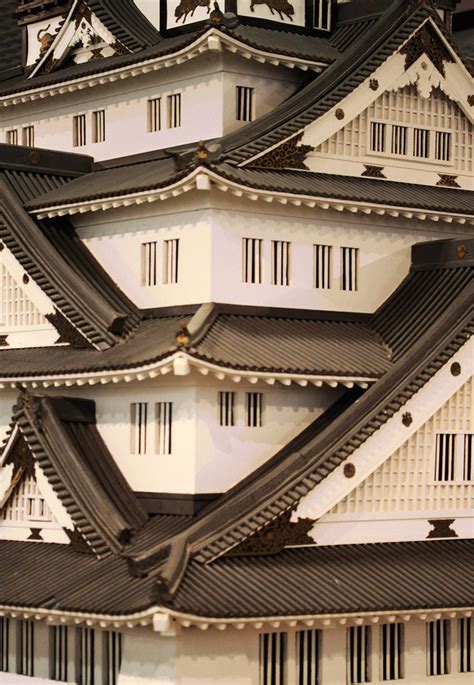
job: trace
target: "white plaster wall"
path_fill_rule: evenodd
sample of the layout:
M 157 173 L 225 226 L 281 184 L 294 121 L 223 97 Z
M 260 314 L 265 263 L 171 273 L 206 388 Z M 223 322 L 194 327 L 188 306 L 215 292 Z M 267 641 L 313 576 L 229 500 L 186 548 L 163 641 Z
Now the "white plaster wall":
M 131 486 L 136 491 L 192 494 L 199 493 L 217 493 L 225 491 L 266 461 L 340 396 L 340 391 L 331 389 L 301 388 L 271 388 L 267 385 L 241 383 L 232 387 L 220 382 L 204 381 L 198 373 L 181 379 L 170 375 L 156 380 L 104 388 L 72 388 L 60 393 L 95 399 L 98 430 Z M 154 404 L 160 401 L 173 401 L 172 455 L 155 455 L 154 440 Z M 148 402 L 148 416 L 147 453 L 139 455 L 130 453 L 130 406 L 131 402 Z M 233 390 L 237 392 L 236 427 L 222 427 L 218 425 L 218 390 Z M 260 428 L 245 427 L 245 392 L 264 392 L 264 426 Z
M 218 137 L 246 123 L 236 121 L 235 98 L 235 85 L 252 86 L 255 90 L 256 115 L 260 116 L 272 109 L 295 90 L 303 77 L 300 71 L 291 71 L 284 67 L 273 67 L 223 53 L 208 52 L 184 64 L 115 82 L 16 106 L 0 113 L 0 140 L 5 143 L 7 130 L 35 125 L 35 146 L 90 155 L 99 161 Z M 161 131 L 148 132 L 147 100 L 161 96 Z M 106 140 L 101 143 L 92 143 L 92 111 L 105 109 Z M 181 92 L 181 127 L 168 128 L 168 96 Z M 87 144 L 76 148 L 73 144 L 73 115 L 86 114 Z
M 193 204 L 188 196 L 181 203 L 173 202 L 173 213 L 168 213 L 171 207 L 167 202 L 167 212 L 161 210 L 162 202 L 140 211 L 108 214 L 99 218 L 96 214 L 90 215 L 82 222 L 78 222 L 78 232 L 85 244 L 115 281 L 140 308 L 156 307 L 207 302 L 211 300 L 211 232 L 209 211 L 200 206 L 201 197 L 197 197 L 197 202 Z M 158 286 L 142 286 L 141 267 L 141 244 L 150 241 L 158 241 Z M 179 259 L 178 284 L 163 284 L 163 240 L 179 239 Z
M 333 389 L 301 388 L 289 389 L 259 384 L 219 382 L 211 380 L 198 385 L 196 397 L 197 401 L 196 486 L 196 492 L 223 492 L 264 463 L 337 399 L 341 391 Z M 236 392 L 235 417 L 235 426 L 219 426 L 218 391 Z M 247 392 L 263 392 L 262 427 L 246 427 L 246 396 Z

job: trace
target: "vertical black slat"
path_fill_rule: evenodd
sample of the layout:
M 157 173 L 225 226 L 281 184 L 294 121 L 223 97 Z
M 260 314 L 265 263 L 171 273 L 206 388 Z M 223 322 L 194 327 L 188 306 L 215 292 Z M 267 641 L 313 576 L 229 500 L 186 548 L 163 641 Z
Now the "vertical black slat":
M 389 628 L 390 634 L 390 669 L 389 671 L 390 675 L 390 679 L 396 679 L 396 651 L 395 653 L 396 645 L 396 638 L 395 633 L 397 628 L 396 624 L 390 624 Z
M 308 685 L 312 685 L 313 673 L 313 661 L 314 657 L 313 646 L 313 641 L 314 631 L 307 631 L 307 661 L 308 665 L 307 670 L 307 681 Z
M 437 649 L 436 660 L 436 675 L 440 675 L 442 673 L 441 666 L 442 665 L 441 658 L 442 651 L 443 647 L 442 634 L 442 623 L 439 619 L 435 624 L 436 636 Z
M 250 242 L 250 283 L 257 283 L 257 253 L 256 255 L 257 247 L 257 243 L 256 239 L 251 239 Z
M 143 409 L 143 428 L 142 426 L 143 433 L 143 453 L 145 454 L 147 450 L 147 425 L 148 419 L 147 415 L 148 411 L 148 403 L 142 403 Z
M 466 618 L 465 621 L 466 626 L 465 645 L 465 662 L 466 672 L 470 672 L 473 670 L 472 667 L 471 644 L 472 644 L 472 618 Z
M 459 619 L 458 622 L 459 646 L 459 653 L 460 658 L 459 663 L 459 668 L 461 673 L 464 672 L 465 666 L 464 662 L 465 648 L 464 639 L 465 641 L 464 619 Z
M 429 657 L 429 674 L 430 676 L 434 675 L 434 625 L 431 621 L 427 626 L 428 635 Z
M 179 239 L 176 239 L 175 242 L 175 283 L 179 283 Z
M 387 651 L 386 628 L 386 624 L 381 626 L 381 640 L 382 644 L 381 648 L 382 652 L 382 680 L 387 680 Z
M 168 404 L 168 454 L 172 454 L 172 404 L 170 401 Z
M 269 685 L 269 634 L 265 634 L 260 637 L 263 638 L 263 677 L 263 685 Z
M 243 282 L 246 283 L 248 282 L 248 239 L 243 237 L 242 242 L 242 270 Z
M 351 684 L 354 683 L 354 628 L 351 627 L 346 634 L 348 641 L 348 647 L 347 651 L 348 651 L 349 662 L 348 667 L 349 665 L 349 680 Z

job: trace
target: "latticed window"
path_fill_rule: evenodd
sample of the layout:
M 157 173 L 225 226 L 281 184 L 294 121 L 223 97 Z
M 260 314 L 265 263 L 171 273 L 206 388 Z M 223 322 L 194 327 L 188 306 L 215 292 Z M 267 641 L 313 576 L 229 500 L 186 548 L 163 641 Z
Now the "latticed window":
M 254 90 L 252 87 L 238 86 L 236 88 L 236 119 L 239 121 L 252 121 L 254 117 Z
M 314 257 L 314 287 L 320 289 L 330 289 L 331 273 L 331 269 L 332 247 L 328 245 L 313 245 Z
M 235 426 L 235 403 L 236 393 L 229 391 L 222 391 L 218 393 L 219 413 L 219 424 L 222 426 Z
M 158 97 L 148 100 L 147 106 L 148 132 L 156 132 L 161 130 L 161 98 Z
M 49 631 L 50 647 L 50 678 L 55 681 L 68 682 L 68 626 L 51 626 Z
M 465 434 L 463 437 L 464 448 L 463 463 L 463 480 L 470 481 L 474 479 L 473 446 L 474 440 L 474 436 L 471 434 Z
M 17 620 L 17 673 L 21 675 L 30 676 L 30 677 L 34 676 L 34 652 L 35 626 L 33 620 Z
M 9 144 L 14 145 L 18 145 L 18 130 L 16 129 L 11 129 L 6 131 L 6 143 Z
M 392 129 L 391 143 L 392 141 L 391 148 L 392 154 L 403 155 L 407 155 L 407 134 L 408 130 L 406 126 L 394 125 L 393 124 Z
M 263 240 L 254 238 L 242 238 L 242 280 L 244 283 L 261 284 L 263 275 L 262 262 Z
M 22 128 L 22 145 L 27 146 L 33 147 L 35 144 L 34 130 L 34 126 L 30 125 Z
M 168 128 L 175 128 L 181 126 L 181 102 L 182 98 L 180 93 L 177 94 L 169 95 L 167 99 L 168 109 Z
M 435 159 L 443 161 L 449 161 L 451 156 L 451 133 L 447 132 L 437 131 L 435 133 Z
M 332 0 L 313 0 L 313 23 L 315 28 L 322 30 L 331 30 L 331 24 Z
M 105 141 L 105 110 L 100 110 L 92 112 L 92 129 L 93 143 L 100 143 Z
M 249 427 L 262 427 L 263 403 L 263 393 L 255 392 L 246 393 L 246 425 Z
M 450 481 L 454 480 L 454 475 L 456 448 L 456 434 L 438 434 L 436 437 L 436 451 L 435 474 L 435 480 L 440 481 Z
M 174 284 L 178 283 L 179 255 L 179 239 L 172 239 L 163 241 L 163 284 Z
M 426 129 L 415 128 L 413 138 L 413 156 L 423 158 L 428 158 L 430 151 L 429 147 L 430 143 L 430 132 Z
M 404 679 L 404 666 L 403 662 L 404 646 L 404 625 L 399 623 L 383 624 L 380 629 L 380 650 L 381 672 L 381 679 L 385 681 Z
M 10 626 L 10 622 L 8 618 L 4 617 L 0 617 L 0 671 L 5 672 L 9 671 L 9 654 Z
M 341 289 L 345 291 L 358 291 L 358 255 L 359 251 L 358 248 L 342 247 L 341 250 Z
M 14 521 L 19 522 L 52 521 L 52 513 L 46 503 L 41 493 L 33 476 L 29 476 L 20 481 L 9 500 L 8 506 L 4 507 L 1 513 L 1 518 L 6 521 Z
M 77 147 L 86 145 L 87 138 L 86 131 L 86 115 L 84 114 L 73 116 L 73 146 Z
M 371 122 L 370 129 L 370 150 L 374 152 L 384 152 L 385 150 L 386 124 L 378 122 Z
M 123 639 L 121 633 L 113 631 L 105 631 L 103 634 L 103 679 L 105 685 L 116 685 L 121 666 L 122 656 L 122 641 Z
M 172 451 L 172 402 L 157 402 L 155 405 L 156 440 L 156 453 L 162 455 L 169 455 Z
M 144 402 L 131 403 L 130 411 L 131 415 L 130 419 L 131 423 L 131 450 L 132 454 L 145 454 L 147 449 L 147 429 L 148 407 L 148 403 Z
M 157 241 L 149 241 L 151 242 L 142 243 L 141 248 L 141 276 L 142 286 L 156 286 L 158 281 L 157 268 L 157 256 L 158 246 Z
M 305 631 L 298 631 L 296 634 L 296 651 L 297 673 L 297 681 L 298 685 L 320 685 L 321 681 L 320 671 L 322 632 L 319 630 L 309 630 Z
M 290 284 L 290 242 L 282 241 L 272 241 L 271 246 L 271 263 L 272 271 L 271 278 L 272 285 L 289 286 Z
M 286 670 L 287 646 L 287 633 L 266 633 L 260 635 L 260 685 L 287 685 Z
M 458 620 L 459 642 L 459 671 L 462 673 L 474 672 L 474 619 L 470 618 L 463 618 Z
M 76 682 L 80 685 L 94 685 L 95 657 L 95 630 L 88 628 L 76 628 Z
M 41 325 L 47 323 L 45 318 L 12 276 L 4 264 L 0 263 L 0 333 L 2 327 L 9 329 L 20 328 Z
M 370 657 L 371 657 L 371 626 L 355 626 L 347 629 L 347 665 L 348 683 L 353 684 L 367 683 L 371 681 Z
M 431 676 L 445 675 L 450 673 L 450 649 L 451 645 L 450 620 L 438 620 L 427 623 L 427 641 L 428 663 L 428 675 Z

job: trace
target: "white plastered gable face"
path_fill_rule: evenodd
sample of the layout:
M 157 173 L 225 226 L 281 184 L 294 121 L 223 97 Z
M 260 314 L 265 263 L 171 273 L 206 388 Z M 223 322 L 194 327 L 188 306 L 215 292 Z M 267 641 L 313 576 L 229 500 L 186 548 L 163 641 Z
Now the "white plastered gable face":
M 51 486 L 39 465 L 36 461 L 32 473 L 16 468 L 7 460 L 0 468 L 0 539 L 6 540 L 27 541 L 69 544 L 70 540 L 65 530 L 74 531 L 74 525 L 68 513 Z M 9 446 L 13 446 L 18 438 L 18 433 L 16 428 L 6 448 L 8 454 Z
M 473 434 L 473 361 L 474 343 L 471 339 L 391 418 L 360 446 L 347 460 L 301 500 L 292 517 L 295 522 L 300 518 L 310 518 L 317 521 L 310 534 L 317 544 L 348 544 L 427 539 L 432 531 L 431 519 L 454 519 L 453 530 L 457 537 L 472 537 L 474 522 L 472 515 L 474 488 L 471 441 L 471 470 L 469 474 L 464 470 L 468 447 L 464 437 Z M 454 435 L 453 478 L 447 482 L 436 474 L 439 436 Z M 348 462 L 354 466 L 355 476 L 347 477 L 343 468 Z M 460 374 L 452 375 L 452 364 L 460 364 Z
M 364 164 L 400 167 L 400 173 L 385 174 L 391 180 L 406 180 L 406 168 L 420 171 L 420 177 L 411 180 L 421 183 L 437 183 L 440 173 L 457 175 L 462 174 L 472 180 L 472 137 L 473 109 L 468 99 L 474 91 L 473 79 L 461 61 L 432 22 L 427 20 L 430 24 L 430 32 L 436 35 L 449 59 L 443 62 L 444 77 L 425 52 L 407 68 L 407 60 L 402 47 L 391 56 L 362 83 L 330 110 L 305 128 L 301 143 L 315 148 L 305 160 L 309 170 L 360 176 L 364 171 Z M 371 149 L 370 122 L 384 121 L 389 125 L 407 125 L 406 117 L 409 113 L 411 125 L 407 135 L 406 150 L 402 153 L 395 148 L 392 153 L 391 127 L 388 133 L 384 152 Z M 433 130 L 428 157 L 414 154 L 413 128 L 418 127 Z M 439 159 L 436 148 L 442 132 L 451 133 L 452 139 L 449 159 Z M 408 43 L 420 29 L 419 27 L 404 45 Z M 340 160 L 347 162 L 341 167 Z
M 46 317 L 55 313 L 55 308 L 51 300 L 26 273 L 17 260 L 6 246 L 0 252 L 0 335 L 5 346 L 11 347 L 32 347 L 53 345 L 58 338 L 58 332 Z

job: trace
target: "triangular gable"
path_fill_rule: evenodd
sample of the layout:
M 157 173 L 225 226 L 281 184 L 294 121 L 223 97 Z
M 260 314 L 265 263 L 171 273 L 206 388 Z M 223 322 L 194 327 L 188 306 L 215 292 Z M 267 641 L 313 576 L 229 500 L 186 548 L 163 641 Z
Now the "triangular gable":
M 361 175 L 382 178 L 386 177 L 384 166 L 394 163 L 417 163 L 426 169 L 429 162 L 437 172 L 444 171 L 446 175 L 471 173 L 473 168 L 470 139 L 472 140 L 472 125 L 458 105 L 437 87 L 432 89 L 428 97 L 422 97 L 416 85 L 409 85 L 396 90 L 387 90 L 376 99 L 360 114 L 349 122 L 310 153 L 307 160 L 309 168 L 319 168 L 321 162 L 314 158 L 323 158 L 362 162 L 366 168 Z M 427 131 L 427 139 L 416 140 L 416 131 Z
M 68 544 L 74 531 L 74 525 L 65 508 L 51 487 L 21 434 L 16 429 L 3 456 L 0 472 L 0 539 L 50 542 Z
M 32 63 L 33 59 L 37 56 L 36 63 L 29 77 L 44 73 L 50 73 L 66 63 L 78 64 L 122 54 L 129 52 L 126 46 L 119 40 L 115 36 L 91 9 L 87 3 L 83 1 L 73 4 L 71 11 L 65 20 L 57 18 L 44 27 L 45 22 L 40 22 L 29 27 L 29 34 L 31 43 L 29 52 L 28 63 Z M 38 45 L 33 42 L 35 34 Z
M 62 342 L 59 327 L 54 325 L 57 318 L 57 312 L 51 300 L 28 275 L 8 248 L 3 245 L 0 254 L 0 347 L 28 347 L 47 346 Z
M 307 104 L 304 118 L 306 122 L 287 139 L 244 162 L 250 166 L 280 168 L 308 168 L 314 171 L 329 170 L 320 164 L 320 158 L 312 160 L 311 150 L 322 150 L 327 141 L 336 142 L 336 154 L 341 157 L 348 154 L 347 146 L 352 146 L 349 155 L 360 152 L 356 148 L 364 142 L 358 140 L 357 119 L 382 97 L 390 98 L 393 94 L 410 85 L 416 89 L 418 99 L 429 99 L 434 90 L 441 91 L 463 114 L 467 122 L 473 122 L 472 99 L 472 78 L 466 67 L 433 19 L 429 18 L 416 28 L 400 47 L 391 54 L 358 85 L 350 87 L 349 80 L 341 98 L 338 94 L 341 90 L 340 80 L 336 78 L 333 86 L 321 88 L 321 96 L 317 92 L 318 78 L 314 83 L 314 103 Z M 447 112 L 442 128 L 449 128 Z M 331 68 L 320 79 L 329 80 Z M 463 140 L 467 156 L 469 151 L 469 144 Z M 307 122 L 312 111 L 315 118 L 311 123 Z M 285 125 L 286 131 L 292 127 L 287 121 Z M 396 109 L 402 109 L 403 105 L 398 103 Z M 344 133 L 348 134 L 348 140 L 344 140 Z M 376 155 L 372 165 L 377 165 Z

